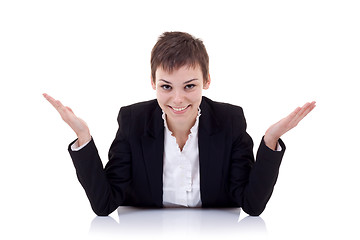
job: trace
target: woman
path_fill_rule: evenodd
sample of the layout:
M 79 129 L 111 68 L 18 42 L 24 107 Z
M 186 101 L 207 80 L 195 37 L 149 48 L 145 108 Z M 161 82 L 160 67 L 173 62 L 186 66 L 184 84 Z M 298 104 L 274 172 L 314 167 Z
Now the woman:
M 283 134 L 296 126 L 315 106 L 315 102 L 309 103 L 297 108 L 288 116 L 271 126 L 266 132 L 260 144 L 255 162 L 253 154 L 253 143 L 251 138 L 246 132 L 246 122 L 241 108 L 233 105 L 215 102 L 202 96 L 202 90 L 209 88 L 211 82 L 209 72 L 209 59 L 203 42 L 184 32 L 165 32 L 159 39 L 152 50 L 151 59 L 151 84 L 157 95 L 157 99 L 120 108 L 118 117 L 119 129 L 109 151 L 109 162 L 103 167 L 94 142 L 86 123 L 75 115 L 72 110 L 46 94 L 43 95 L 56 109 L 67 124 L 74 130 L 78 138 L 68 146 L 80 182 L 84 188 L 94 211 L 97 215 L 106 216 L 122 205 L 149 207 L 240 207 L 250 215 L 258 215 L 262 213 L 272 193 L 278 174 L 280 163 L 285 150 L 285 144 L 279 139 Z

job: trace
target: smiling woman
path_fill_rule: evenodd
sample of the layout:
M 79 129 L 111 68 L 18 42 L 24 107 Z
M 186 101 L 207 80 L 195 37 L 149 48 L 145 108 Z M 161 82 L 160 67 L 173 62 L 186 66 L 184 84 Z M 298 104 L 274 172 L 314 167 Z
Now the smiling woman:
M 43 95 L 56 109 L 64 120 L 79 137 L 68 146 L 79 180 L 86 192 L 94 212 L 99 215 L 108 215 L 118 207 L 124 205 L 147 207 L 240 207 L 250 215 L 258 215 L 262 213 L 273 191 L 277 178 L 281 161 L 286 147 L 280 137 L 299 123 L 315 106 L 315 102 L 309 103 L 297 108 L 289 115 L 273 125 L 267 130 L 260 144 L 255 162 L 253 154 L 253 141 L 246 131 L 246 121 L 241 107 L 229 104 L 216 102 L 202 96 L 202 90 L 210 88 L 209 59 L 203 42 L 187 33 L 179 32 L 165 32 L 159 39 L 152 50 L 151 61 L 151 83 L 158 99 L 121 107 L 118 118 L 119 128 L 109 151 L 109 160 L 104 169 L 95 144 L 95 143 L 85 122 L 76 116 L 70 108 L 46 94 Z

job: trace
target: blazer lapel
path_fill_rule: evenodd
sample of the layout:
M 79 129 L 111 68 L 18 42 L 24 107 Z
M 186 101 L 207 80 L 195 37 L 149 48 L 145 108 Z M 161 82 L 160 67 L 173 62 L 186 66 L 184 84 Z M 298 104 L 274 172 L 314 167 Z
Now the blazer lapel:
M 205 207 L 210 204 L 211 199 L 216 199 L 217 190 L 220 185 L 219 180 L 220 182 L 222 178 L 223 168 L 222 153 L 224 149 L 224 138 L 225 140 L 224 131 L 220 130 L 219 122 L 216 115 L 207 101 L 211 101 L 204 97 L 200 106 L 201 112 L 201 116 L 199 120 L 199 154 L 200 176 L 200 184 L 201 198 L 203 206 Z
M 146 127 L 144 136 L 141 139 L 143 153 L 143 157 L 145 164 L 149 183 L 151 192 L 155 201 L 156 206 L 162 207 L 163 184 L 162 180 L 163 176 L 163 162 L 164 140 L 164 123 L 162 118 L 162 114 L 161 110 L 159 106 L 157 106 L 153 113 L 151 118 Z

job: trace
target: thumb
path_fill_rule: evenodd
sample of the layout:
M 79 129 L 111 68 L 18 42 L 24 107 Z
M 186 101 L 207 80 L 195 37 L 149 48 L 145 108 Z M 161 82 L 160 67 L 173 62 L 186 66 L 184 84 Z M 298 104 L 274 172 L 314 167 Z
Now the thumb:
M 70 111 L 70 112 L 74 114 L 73 110 L 69 107 L 67 106 L 66 105 L 66 109 Z

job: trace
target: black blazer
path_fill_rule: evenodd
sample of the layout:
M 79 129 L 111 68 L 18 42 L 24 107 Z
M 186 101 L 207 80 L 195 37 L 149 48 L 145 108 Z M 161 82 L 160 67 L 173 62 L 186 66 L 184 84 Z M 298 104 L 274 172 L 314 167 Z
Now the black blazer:
M 93 139 L 82 149 L 78 151 L 72 151 L 69 144 L 69 150 L 79 180 L 86 192 L 93 210 L 97 215 L 106 216 L 122 205 L 127 205 L 143 207 L 163 207 L 163 187 L 162 180 L 163 174 L 164 122 L 162 118 L 162 111 L 156 100 L 152 100 L 135 104 L 121 108 L 118 117 L 119 128 L 109 151 L 109 160 L 104 169 Z M 282 151 L 273 151 L 266 146 L 262 140 L 258 149 L 256 163 L 253 154 L 253 141 L 246 131 L 246 123 L 242 108 L 228 104 L 215 102 L 203 96 L 200 107 L 201 113 L 198 132 L 200 176 L 200 188 L 202 207 L 240 207 L 250 215 L 258 215 L 262 213 L 272 193 L 278 174 L 279 168 L 285 149 L 284 143 L 280 140 Z

